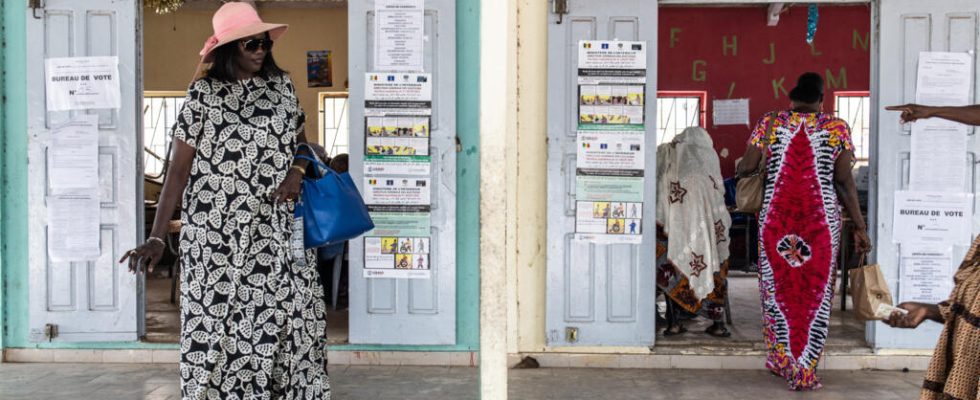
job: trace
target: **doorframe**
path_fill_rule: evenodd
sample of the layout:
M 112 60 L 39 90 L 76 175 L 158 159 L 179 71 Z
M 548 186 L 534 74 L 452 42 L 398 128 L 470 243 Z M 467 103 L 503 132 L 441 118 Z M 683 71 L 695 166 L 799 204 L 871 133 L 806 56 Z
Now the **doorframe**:
M 880 105 L 879 92 L 879 76 L 880 8 L 880 0 L 820 0 L 817 5 L 827 4 L 836 5 L 868 5 L 870 9 L 869 81 L 870 102 L 869 151 L 868 155 L 869 177 L 869 188 L 867 212 L 865 216 L 868 227 L 868 234 L 873 243 L 877 241 L 878 186 L 878 177 L 879 164 L 877 160 L 878 136 L 878 121 Z M 768 0 L 658 0 L 658 7 L 666 5 L 699 7 L 700 6 L 755 6 L 776 3 Z M 866 348 L 877 349 L 875 342 L 875 324 L 872 320 L 865 324 L 865 336 Z M 797 4 L 809 4 L 815 2 L 802 0 L 789 0 L 782 3 Z M 868 262 L 873 263 L 877 261 L 877 254 L 875 249 L 869 256 Z M 655 67 L 659 69 L 659 64 Z

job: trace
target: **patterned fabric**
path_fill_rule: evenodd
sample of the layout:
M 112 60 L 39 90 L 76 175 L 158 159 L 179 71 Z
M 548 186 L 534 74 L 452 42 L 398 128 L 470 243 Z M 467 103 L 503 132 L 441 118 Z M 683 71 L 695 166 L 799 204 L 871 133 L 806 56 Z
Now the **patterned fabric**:
M 657 234 L 656 260 L 657 272 L 657 288 L 690 317 L 700 315 L 713 321 L 722 321 L 724 317 L 724 307 L 727 297 L 727 274 L 729 267 L 729 262 L 725 261 L 713 275 L 714 288 L 704 299 L 700 299 L 691 288 L 688 278 L 681 273 L 668 259 L 667 255 L 668 239 L 662 228 L 658 225 Z
M 807 390 L 821 388 L 815 371 L 827 337 L 832 302 L 835 265 L 838 253 L 841 216 L 833 179 L 835 162 L 841 153 L 852 148 L 847 124 L 829 114 L 811 114 L 786 111 L 765 116 L 757 125 L 750 140 L 750 144 L 769 152 L 764 202 L 760 217 L 759 286 L 763 309 L 765 343 L 768 349 L 767 368 L 786 379 L 792 390 Z M 771 122 L 774 126 L 769 136 L 766 129 Z
M 659 145 L 657 149 L 657 223 L 671 240 L 667 244 L 667 258 L 678 274 L 687 281 L 692 296 L 699 300 L 705 298 L 714 290 L 715 284 L 713 277 L 729 257 L 729 245 L 728 230 L 731 225 L 731 216 L 724 202 L 724 189 L 719 159 L 710 135 L 703 128 L 691 127 L 678 134 L 671 142 Z
M 270 196 L 285 178 L 295 152 L 297 131 L 301 133 L 305 119 L 288 76 L 267 79 L 255 78 L 229 84 L 205 78 L 192 84 L 172 136 L 197 149 L 184 195 L 181 238 L 181 358 L 179 367 L 183 400 L 276 399 L 330 399 L 330 387 L 326 369 L 325 304 L 311 252 L 304 257 L 294 257 L 291 247 L 293 218 L 292 205 L 274 203 Z
M 971 400 L 980 400 L 978 389 L 980 382 L 980 328 L 980 237 L 977 237 L 954 278 L 955 284 L 949 300 L 939 305 L 945 324 L 926 375 L 920 400 L 944 400 L 948 399 Z

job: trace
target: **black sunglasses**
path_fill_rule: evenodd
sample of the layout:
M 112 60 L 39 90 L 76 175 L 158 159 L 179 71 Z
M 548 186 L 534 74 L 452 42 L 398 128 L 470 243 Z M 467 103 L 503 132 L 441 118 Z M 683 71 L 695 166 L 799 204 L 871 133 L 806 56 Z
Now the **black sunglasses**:
M 270 51 L 273 46 L 273 40 L 264 38 L 260 39 L 255 39 L 239 40 L 243 45 L 245 50 L 249 52 L 256 52 L 260 48 L 267 52 Z

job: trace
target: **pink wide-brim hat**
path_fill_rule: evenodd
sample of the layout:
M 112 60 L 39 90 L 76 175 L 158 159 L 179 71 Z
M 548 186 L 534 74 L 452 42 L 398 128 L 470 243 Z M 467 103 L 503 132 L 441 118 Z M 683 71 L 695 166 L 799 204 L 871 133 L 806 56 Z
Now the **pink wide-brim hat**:
M 213 50 L 225 44 L 258 34 L 268 32 L 271 40 L 276 41 L 287 29 L 289 25 L 267 23 L 263 22 L 254 7 L 247 3 L 235 2 L 229 2 L 221 6 L 213 16 L 212 23 L 214 32 L 212 36 L 208 38 L 199 54 L 203 57 L 201 62 L 206 63 L 213 61 Z

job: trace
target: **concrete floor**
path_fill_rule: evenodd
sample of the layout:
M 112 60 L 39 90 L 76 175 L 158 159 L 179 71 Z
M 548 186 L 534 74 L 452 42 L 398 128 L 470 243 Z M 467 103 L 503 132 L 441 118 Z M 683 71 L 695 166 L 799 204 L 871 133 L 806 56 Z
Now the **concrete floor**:
M 615 399 L 620 400 L 643 399 L 697 400 L 726 399 L 870 399 L 881 400 L 916 399 L 922 373 L 863 371 L 826 371 L 821 374 L 825 388 L 813 393 L 795 393 L 787 391 L 783 382 L 764 371 L 749 370 L 731 371 L 563 369 L 511 370 L 509 382 L 510 399 L 562 399 Z M 0 400 L 179 400 L 179 386 L 174 365 L 104 364 L 8 364 L 0 364 Z M 478 399 L 477 369 L 440 367 L 354 367 L 338 366 L 331 370 L 334 399 L 353 400 Z

